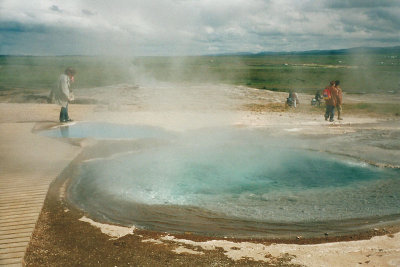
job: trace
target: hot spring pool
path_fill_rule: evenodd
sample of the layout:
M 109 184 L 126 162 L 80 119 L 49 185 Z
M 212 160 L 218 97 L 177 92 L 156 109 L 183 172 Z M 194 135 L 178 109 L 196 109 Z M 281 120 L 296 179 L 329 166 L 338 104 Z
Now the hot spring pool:
M 352 159 L 319 152 L 293 148 L 297 140 L 271 138 L 265 133 L 246 129 L 210 129 L 183 134 L 167 144 L 156 145 L 107 158 L 98 158 L 81 162 L 78 166 L 67 192 L 69 201 L 98 219 L 160 231 L 177 232 L 191 232 L 208 235 L 246 237 L 274 237 L 292 234 L 317 235 L 324 231 L 335 233 L 346 233 L 383 222 L 399 220 L 400 216 L 400 178 L 398 170 L 379 168 Z
M 75 138 L 84 138 L 89 137 L 99 139 L 126 139 L 149 138 L 172 138 L 173 134 L 167 131 L 157 127 L 144 125 L 125 125 L 112 123 L 96 122 L 82 122 L 78 123 L 61 125 L 45 131 L 40 132 L 40 134 L 50 137 Z

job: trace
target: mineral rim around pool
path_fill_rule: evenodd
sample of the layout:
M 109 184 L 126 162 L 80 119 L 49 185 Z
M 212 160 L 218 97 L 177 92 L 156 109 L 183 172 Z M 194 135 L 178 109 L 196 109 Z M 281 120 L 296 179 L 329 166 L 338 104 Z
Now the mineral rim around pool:
M 400 185 L 399 170 L 378 168 L 356 160 L 326 153 L 294 148 L 297 140 L 273 138 L 264 132 L 247 129 L 233 129 L 219 128 L 187 132 L 164 143 L 150 142 L 145 146 L 108 157 L 85 160 L 76 165 L 76 176 L 71 179 L 67 192 L 68 200 L 98 220 L 126 225 L 134 225 L 147 229 L 172 232 L 191 232 L 204 235 L 246 237 L 280 237 L 301 233 L 305 236 L 321 235 L 321 231 L 343 234 L 364 229 L 378 224 L 396 221 L 400 219 Z M 132 142 L 143 142 L 137 136 Z M 161 132 L 159 136 L 165 138 L 168 134 Z

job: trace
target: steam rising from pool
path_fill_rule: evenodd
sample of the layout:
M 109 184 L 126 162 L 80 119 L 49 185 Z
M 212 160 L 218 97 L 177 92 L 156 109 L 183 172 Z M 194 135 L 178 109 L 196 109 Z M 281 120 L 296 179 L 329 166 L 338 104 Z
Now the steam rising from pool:
M 245 129 L 206 129 L 187 133 L 166 144 L 156 144 L 111 157 L 81 162 L 68 191 L 69 199 L 85 211 L 103 220 L 125 224 L 135 224 L 140 227 L 157 230 L 179 232 L 189 231 L 204 234 L 246 236 L 266 236 L 283 232 L 304 230 L 313 231 L 320 226 L 335 225 L 335 231 L 344 231 L 356 227 L 360 220 L 372 222 L 377 222 L 384 217 L 399 217 L 400 211 L 400 180 L 398 171 L 377 168 L 346 158 L 334 156 L 325 153 L 296 149 L 296 140 L 274 138 L 261 131 Z

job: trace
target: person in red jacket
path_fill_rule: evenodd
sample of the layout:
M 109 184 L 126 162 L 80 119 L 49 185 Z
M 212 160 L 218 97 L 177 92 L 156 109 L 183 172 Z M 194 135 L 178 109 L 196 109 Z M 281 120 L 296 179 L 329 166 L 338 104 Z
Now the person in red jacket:
M 326 106 L 325 119 L 326 120 L 328 120 L 329 117 L 329 121 L 332 122 L 334 121 L 334 110 L 337 104 L 338 91 L 337 90 L 335 86 L 335 82 L 333 81 L 331 81 L 329 86 L 326 87 L 323 94 L 324 96 Z

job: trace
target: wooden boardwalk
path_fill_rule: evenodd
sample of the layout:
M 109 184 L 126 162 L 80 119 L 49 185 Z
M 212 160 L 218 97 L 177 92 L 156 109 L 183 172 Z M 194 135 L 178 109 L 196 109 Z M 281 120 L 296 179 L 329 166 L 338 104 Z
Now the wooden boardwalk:
M 51 139 L 32 133 L 33 123 L 0 123 L 0 266 L 22 266 L 25 252 L 41 210 L 50 184 L 77 154 L 80 151 L 79 147 L 74 147 L 69 144 L 55 139 Z
M 51 178 L 49 177 L 44 178 L 21 175 L 5 175 L 0 181 L 0 266 L 21 266 L 25 251 L 28 244 L 43 204 Z

